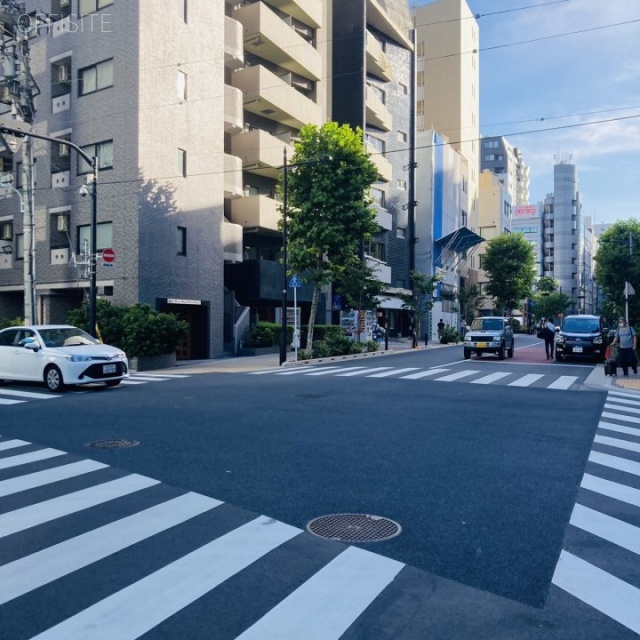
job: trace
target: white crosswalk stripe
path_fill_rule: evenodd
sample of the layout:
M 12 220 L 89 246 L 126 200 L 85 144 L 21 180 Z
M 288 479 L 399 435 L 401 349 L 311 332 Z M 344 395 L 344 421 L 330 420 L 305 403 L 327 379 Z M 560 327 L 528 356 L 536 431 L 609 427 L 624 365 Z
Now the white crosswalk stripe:
M 319 640 L 338 640 L 403 571 L 405 564 L 362 549 L 319 540 L 297 528 L 265 516 L 245 513 L 245 522 L 233 521 L 224 527 L 229 511 L 220 514 L 221 501 L 194 493 L 148 494 L 171 489 L 148 477 L 122 472 L 90 460 L 60 460 L 59 465 L 23 472 L 64 452 L 48 448 L 21 455 L 22 446 L 36 447 L 27 441 L 0 438 L 1 470 L 15 469 L 12 476 L 0 480 L 0 550 L 5 553 L 0 570 L 0 607 L 11 602 L 11 609 L 0 609 L 3 625 L 23 623 L 25 612 L 20 609 L 35 591 L 65 579 L 60 595 L 68 606 L 57 608 L 53 604 L 44 628 L 37 629 L 31 640 L 134 640 L 152 631 L 232 578 L 246 572 L 252 585 L 252 573 L 264 574 L 263 564 L 275 550 L 304 538 L 306 550 L 317 544 L 326 553 L 328 543 L 337 545 L 333 552 L 300 582 L 295 577 L 269 608 L 250 619 L 237 640 L 276 640 L 280 638 Z M 122 554 L 133 553 L 137 545 L 154 543 L 154 539 L 175 530 L 198 531 L 198 544 L 183 551 L 172 548 L 161 563 L 134 573 L 128 581 L 111 581 L 112 565 L 122 561 Z M 27 534 L 38 544 L 21 556 L 20 544 L 2 548 L 7 537 Z M 117 503 L 136 494 L 134 511 L 122 516 Z M 218 533 L 207 536 L 201 518 L 219 519 Z M 68 538 L 62 540 L 63 519 L 76 518 Z M 53 542 L 49 545 L 41 527 L 55 522 Z M 34 502 L 33 489 L 48 487 L 47 498 Z M 89 509 L 101 515 L 95 528 L 84 512 Z M 81 476 L 85 487 L 75 491 L 66 484 Z M 280 572 L 280 561 L 271 560 L 274 571 Z M 82 599 L 74 599 L 74 591 L 82 590 Z M 245 589 L 238 597 L 250 598 Z M 10 495 L 12 503 L 2 503 Z M 25 491 L 24 505 L 19 504 Z
M 462 381 L 468 383 L 485 385 L 494 384 L 515 387 L 530 387 L 545 388 L 551 390 L 568 390 L 579 381 L 579 376 L 540 374 L 531 374 L 521 375 L 513 371 L 496 371 L 488 374 L 478 369 L 461 369 L 453 372 L 450 367 L 435 367 L 427 369 L 416 367 L 367 366 L 363 365 L 353 366 L 323 365 L 306 365 L 285 370 L 281 368 L 247 372 L 250 375 L 271 375 L 305 377 L 352 377 L 409 380 L 418 380 L 427 379 L 437 382 L 451 382 Z M 610 406 L 615 410 L 617 406 Z
M 7 406 L 21 404 L 33 400 L 50 400 L 64 397 L 64 394 L 27 391 L 15 389 L 10 389 L 3 385 L 0 389 L 0 405 L 5 405 Z M 121 386 L 134 386 L 158 382 L 183 379 L 191 376 L 184 374 L 145 373 L 143 374 L 132 373 L 130 377 L 121 381 Z M 81 385 L 75 388 L 77 392 L 87 391 Z M 253 372 L 256 373 L 265 373 L 263 372 Z
M 635 633 L 640 634 L 640 590 L 636 585 L 634 569 L 621 554 L 630 552 L 640 559 L 640 529 L 637 525 L 640 509 L 640 428 L 627 426 L 628 422 L 637 423 L 639 419 L 632 415 L 637 413 L 638 397 L 610 391 L 604 409 L 615 409 L 616 413 L 603 410 L 588 460 L 589 464 L 581 482 L 579 493 L 570 520 L 570 527 L 552 581 L 554 585 L 613 619 Z M 599 450 L 600 446 L 617 449 L 621 452 L 615 455 Z M 580 541 L 574 543 L 571 528 L 581 531 Z M 584 539 L 584 535 L 593 536 L 594 543 Z M 588 497 L 588 505 L 581 502 Z M 610 472 L 618 475 L 606 477 Z M 611 403 L 620 401 L 614 408 Z M 607 434 L 621 434 L 616 437 Z

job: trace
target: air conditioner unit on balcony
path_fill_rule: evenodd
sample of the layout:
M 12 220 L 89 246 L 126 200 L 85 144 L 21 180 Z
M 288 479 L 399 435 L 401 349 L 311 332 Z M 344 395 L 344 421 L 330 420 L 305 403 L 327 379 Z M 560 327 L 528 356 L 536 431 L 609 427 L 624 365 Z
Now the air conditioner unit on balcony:
M 13 238 L 13 224 L 9 222 L 10 223 L 2 223 L 0 226 L 0 240 L 5 241 L 11 241 Z
M 68 214 L 57 214 L 57 230 L 60 232 L 64 232 L 68 230 L 69 226 L 69 218 Z
M 68 82 L 70 79 L 70 65 L 67 63 L 62 65 L 58 66 L 58 82 Z

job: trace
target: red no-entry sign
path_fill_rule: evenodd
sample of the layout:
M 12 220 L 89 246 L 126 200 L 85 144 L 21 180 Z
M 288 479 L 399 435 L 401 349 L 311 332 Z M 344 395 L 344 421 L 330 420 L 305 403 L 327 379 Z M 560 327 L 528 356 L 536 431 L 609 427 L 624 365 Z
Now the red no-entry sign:
M 102 254 L 102 258 L 104 262 L 108 263 L 112 263 L 115 259 L 115 252 L 112 248 L 108 248 L 103 250 Z

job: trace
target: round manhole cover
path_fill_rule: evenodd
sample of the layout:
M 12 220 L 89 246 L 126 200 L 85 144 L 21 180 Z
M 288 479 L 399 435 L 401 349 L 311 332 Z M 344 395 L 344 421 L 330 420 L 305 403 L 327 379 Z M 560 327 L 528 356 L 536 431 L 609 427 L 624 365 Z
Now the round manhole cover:
M 90 448 L 101 449 L 124 448 L 129 448 L 137 446 L 140 444 L 138 440 L 131 440 L 120 439 L 116 440 L 102 440 L 89 443 L 86 446 Z
M 401 533 L 402 529 L 398 523 L 385 517 L 365 514 L 347 513 L 321 516 L 310 521 L 307 525 L 307 531 L 317 536 L 333 540 L 352 543 L 360 543 L 384 541 L 395 537 Z

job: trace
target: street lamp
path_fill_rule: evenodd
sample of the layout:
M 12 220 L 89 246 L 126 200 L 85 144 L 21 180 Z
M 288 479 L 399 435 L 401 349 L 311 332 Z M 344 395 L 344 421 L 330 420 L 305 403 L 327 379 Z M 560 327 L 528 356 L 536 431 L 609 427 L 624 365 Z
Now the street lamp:
M 33 132 L 29 124 L 19 121 L 0 117 L 0 141 L 1 143 L 3 134 L 10 133 L 18 137 L 34 138 L 62 144 L 74 149 L 91 167 L 92 185 L 90 192 L 92 200 L 91 234 L 90 249 L 91 253 L 90 260 L 89 312 L 89 332 L 93 337 L 97 337 L 96 314 L 97 285 L 96 260 L 97 210 L 98 157 L 91 157 L 76 144 L 64 139 Z M 87 195 L 86 185 L 83 192 L 81 188 L 81 195 Z

